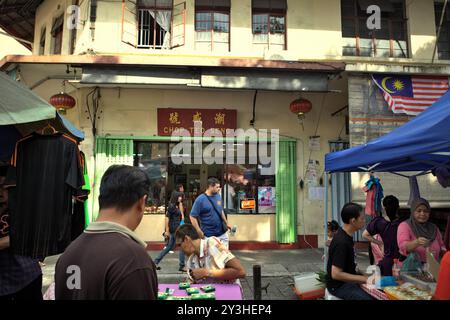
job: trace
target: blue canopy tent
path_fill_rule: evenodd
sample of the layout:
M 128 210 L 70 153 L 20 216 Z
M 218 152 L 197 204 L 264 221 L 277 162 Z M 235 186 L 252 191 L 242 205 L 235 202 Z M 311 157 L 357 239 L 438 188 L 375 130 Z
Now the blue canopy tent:
M 328 153 L 325 157 L 325 171 L 329 173 L 334 172 L 361 172 L 374 171 L 378 172 L 415 171 L 428 171 L 438 166 L 450 164 L 450 90 L 426 110 L 410 121 L 391 132 L 366 144 L 338 152 Z
M 325 240 L 327 235 L 328 207 L 328 173 L 339 172 L 388 172 L 407 177 L 408 176 L 398 172 L 411 172 L 410 176 L 428 174 L 434 169 L 442 166 L 450 168 L 450 90 L 426 110 L 405 124 L 389 133 L 365 144 L 341 151 L 326 154 L 325 159 Z

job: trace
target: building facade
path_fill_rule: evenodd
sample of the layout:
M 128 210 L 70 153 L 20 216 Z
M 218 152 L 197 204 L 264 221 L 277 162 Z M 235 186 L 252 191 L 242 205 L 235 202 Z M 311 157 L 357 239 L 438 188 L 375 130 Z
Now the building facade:
M 152 188 L 146 214 L 137 232 L 147 241 L 161 241 L 164 221 L 163 213 L 171 192 L 178 182 L 185 186 L 188 204 L 204 189 L 207 177 L 216 176 L 225 184 L 229 180 L 235 194 L 229 204 L 229 223 L 238 226 L 235 242 L 266 242 L 316 247 L 323 244 L 323 159 L 327 152 L 362 143 L 388 132 L 409 119 L 402 115 L 393 115 L 380 95 L 371 85 L 371 75 L 379 73 L 410 75 L 449 75 L 450 68 L 447 14 L 439 28 L 443 2 L 430 0 L 416 1 L 408 0 L 374 1 L 380 9 L 380 30 L 366 30 L 370 1 L 354 0 L 245 0 L 144 0 L 138 1 L 44 0 L 35 9 L 32 56 L 7 56 L 0 64 L 3 71 L 18 70 L 22 81 L 45 99 L 63 89 L 77 100 L 76 107 L 67 111 L 67 117 L 87 134 L 81 147 L 87 156 L 93 189 L 98 189 L 99 178 L 108 164 L 119 163 L 140 166 L 148 172 L 152 180 Z M 264 164 L 243 159 L 239 164 L 210 164 L 205 162 L 177 165 L 172 161 L 171 152 L 179 140 L 171 140 L 170 133 L 182 120 L 193 124 L 194 115 L 223 128 L 264 130 L 279 129 L 280 141 L 274 149 L 278 170 L 271 175 L 263 174 Z M 336 174 L 331 179 L 333 216 L 337 216 L 342 202 L 351 199 L 364 203 L 364 193 L 360 190 L 367 177 L 360 174 L 347 177 Z M 423 182 L 423 196 L 430 198 L 435 206 L 450 207 L 448 193 L 440 189 L 432 178 Z M 383 175 L 385 193 L 398 194 L 404 203 L 409 195 L 409 183 Z M 290 109 L 290 103 L 299 98 L 310 100 L 312 109 L 301 123 Z M 190 156 L 203 152 L 210 142 L 205 138 L 200 144 L 193 144 Z M 233 139 L 232 153 L 242 146 L 248 151 L 252 139 L 241 142 Z M 240 209 L 242 199 L 255 199 L 255 208 Z M 367 112 L 371 97 L 367 90 L 374 92 L 376 105 Z M 91 205 L 94 218 L 96 209 L 95 190 Z M 224 190 L 224 200 L 228 201 L 228 193 Z

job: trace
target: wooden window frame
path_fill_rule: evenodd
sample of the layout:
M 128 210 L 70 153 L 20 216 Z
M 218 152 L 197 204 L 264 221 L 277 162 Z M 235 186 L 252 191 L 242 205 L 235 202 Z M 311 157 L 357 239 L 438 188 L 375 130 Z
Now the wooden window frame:
M 172 21 L 173 10 L 173 6 L 171 7 L 148 6 L 147 6 L 138 6 L 137 9 L 137 19 L 138 17 L 137 26 L 137 30 L 138 38 L 137 45 L 136 47 L 140 49 L 162 49 L 163 45 L 156 45 L 156 28 L 157 24 L 156 19 L 153 19 L 153 44 L 145 45 L 143 45 L 139 44 L 139 33 L 141 30 L 141 26 L 140 15 L 141 11 L 152 11 L 156 12 L 161 11 L 170 11 L 171 13 L 171 19 Z M 172 22 L 171 24 L 171 29 L 172 27 Z
M 121 32 L 121 42 L 122 42 L 135 48 L 144 49 L 152 48 L 152 46 L 159 49 L 159 47 L 155 44 L 148 46 L 139 45 L 139 34 L 140 30 L 139 11 L 140 9 L 144 10 L 145 9 L 156 11 L 171 11 L 170 28 L 171 35 L 170 38 L 170 43 L 168 49 L 176 48 L 185 45 L 186 23 L 186 1 L 175 4 L 172 2 L 172 6 L 150 6 L 140 5 L 138 0 L 122 0 Z M 175 21 L 175 16 L 178 20 L 181 16 L 181 23 Z
M 214 6 L 208 7 L 203 6 L 201 7 L 196 7 L 194 17 L 194 28 L 195 32 L 211 32 L 211 38 L 210 42 L 211 46 L 211 50 L 214 50 L 214 32 L 215 34 L 214 25 L 216 20 L 214 19 L 216 13 L 220 14 L 224 14 L 228 16 L 228 21 L 227 25 L 228 31 L 223 33 L 228 33 L 228 51 L 230 51 L 231 23 L 231 12 L 230 7 L 226 8 L 222 7 L 212 7 Z M 197 30 L 197 22 L 209 22 L 211 23 L 211 28 L 208 30 Z M 210 20 L 201 20 L 197 20 L 197 13 L 210 13 Z M 196 44 L 199 41 L 195 40 Z M 224 22 L 219 22 L 222 23 Z
M 390 18 L 392 17 L 384 18 L 380 18 L 383 20 L 387 20 L 388 24 L 389 36 L 389 58 L 399 58 L 394 56 L 394 42 L 399 40 L 394 38 L 392 27 L 392 22 L 401 22 L 403 27 L 403 32 L 405 36 L 405 40 L 400 40 L 406 42 L 405 57 L 400 58 L 409 58 L 409 44 L 407 28 L 406 7 L 405 0 L 402 1 L 403 9 L 403 18 Z M 360 41 L 361 40 L 360 33 L 361 20 L 366 21 L 367 17 L 366 15 L 360 15 L 360 9 L 359 11 L 357 0 L 353 0 L 353 4 L 354 10 L 353 16 L 345 16 L 341 15 L 341 26 L 344 20 L 353 20 L 354 23 L 355 39 L 356 56 L 361 56 L 361 52 Z M 377 38 L 376 35 L 376 31 L 371 31 L 372 37 L 363 39 L 372 39 L 372 47 L 373 54 L 369 57 L 376 57 L 377 53 L 377 49 L 376 42 Z
M 447 44 L 447 58 L 441 59 L 439 59 L 439 39 L 437 38 L 437 34 L 440 21 L 440 17 L 442 13 L 443 7 L 443 3 L 441 2 L 436 2 L 435 0 L 434 4 L 435 16 L 436 36 L 436 41 L 437 45 L 436 47 L 437 59 L 440 60 L 450 60 L 450 20 L 447 19 L 446 14 L 444 17 L 443 23 L 442 25 L 447 27 L 447 40 L 446 38 Z M 436 15 L 436 7 L 439 6 L 439 15 Z M 450 7 L 450 3 L 448 3 L 447 6 L 446 10 L 450 10 L 449 5 Z
M 62 52 L 62 46 L 63 34 L 63 30 L 64 24 L 63 24 L 55 30 L 53 37 L 53 54 L 61 54 Z M 58 48 L 57 46 L 58 43 Z
M 267 45 L 270 50 L 270 36 L 271 34 L 275 34 L 271 29 L 271 25 L 270 23 L 271 17 L 280 17 L 284 18 L 284 41 L 283 50 L 287 50 L 287 6 L 285 10 L 274 9 L 270 8 L 266 9 L 254 8 L 252 2 L 252 17 L 251 15 L 252 23 L 252 34 L 256 34 L 254 32 L 254 16 L 257 15 L 267 15 L 267 21 L 268 31 L 267 33 L 268 37 L 268 41 Z M 265 33 L 260 33 L 263 34 L 267 34 Z

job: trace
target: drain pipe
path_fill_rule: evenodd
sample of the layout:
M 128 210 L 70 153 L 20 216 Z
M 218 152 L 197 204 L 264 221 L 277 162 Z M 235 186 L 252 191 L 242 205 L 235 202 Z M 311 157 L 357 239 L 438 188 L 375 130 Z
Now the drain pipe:
M 95 36 L 95 24 L 97 16 L 97 0 L 91 0 L 90 13 L 90 26 L 91 42 L 94 42 Z

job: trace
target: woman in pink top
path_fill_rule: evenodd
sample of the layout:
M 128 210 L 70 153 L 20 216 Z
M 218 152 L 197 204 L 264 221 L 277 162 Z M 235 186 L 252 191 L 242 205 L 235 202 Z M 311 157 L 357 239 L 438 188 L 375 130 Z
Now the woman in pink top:
M 430 206 L 427 200 L 420 198 L 414 201 L 411 207 L 411 217 L 399 225 L 397 235 L 397 239 L 399 250 L 402 255 L 406 256 L 410 253 L 415 252 L 419 255 L 420 260 L 424 263 L 426 262 L 426 249 L 428 248 L 435 258 L 439 260 L 441 252 L 445 252 L 446 250 L 441 234 L 436 225 L 428 221 L 430 216 Z

